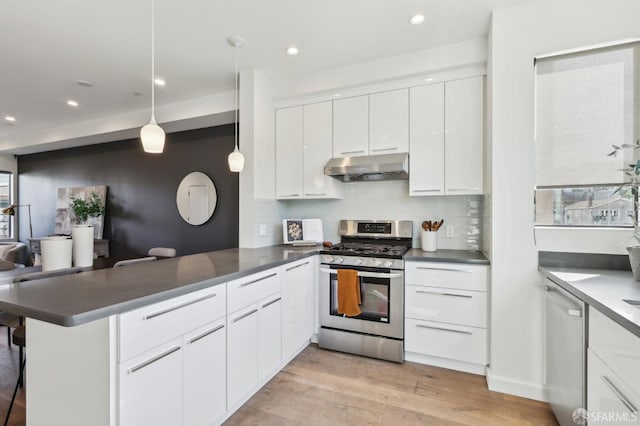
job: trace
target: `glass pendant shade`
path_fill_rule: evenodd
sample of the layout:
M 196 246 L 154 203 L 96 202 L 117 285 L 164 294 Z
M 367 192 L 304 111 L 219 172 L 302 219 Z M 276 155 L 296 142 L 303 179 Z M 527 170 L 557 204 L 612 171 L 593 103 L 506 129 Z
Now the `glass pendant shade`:
M 141 141 L 143 146 L 143 150 L 148 153 L 162 153 L 164 148 L 165 138 L 165 132 L 161 127 L 157 125 L 154 117 L 152 117 L 150 123 L 141 128 L 140 135 Z
M 242 172 L 244 167 L 245 159 L 243 154 L 239 151 L 237 147 L 236 147 L 233 152 L 229 154 L 228 158 L 228 162 L 229 168 L 231 172 Z

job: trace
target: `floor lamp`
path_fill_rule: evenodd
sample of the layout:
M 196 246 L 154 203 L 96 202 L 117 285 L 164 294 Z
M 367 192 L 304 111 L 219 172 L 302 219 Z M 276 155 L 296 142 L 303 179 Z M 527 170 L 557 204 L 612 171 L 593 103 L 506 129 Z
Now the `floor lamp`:
M 15 216 L 16 210 L 16 208 L 23 207 L 27 207 L 28 209 L 29 226 L 30 234 L 30 238 L 33 238 L 32 224 L 31 215 L 31 206 L 30 204 L 18 205 L 13 204 L 8 207 L 2 210 L 2 214 L 13 216 Z

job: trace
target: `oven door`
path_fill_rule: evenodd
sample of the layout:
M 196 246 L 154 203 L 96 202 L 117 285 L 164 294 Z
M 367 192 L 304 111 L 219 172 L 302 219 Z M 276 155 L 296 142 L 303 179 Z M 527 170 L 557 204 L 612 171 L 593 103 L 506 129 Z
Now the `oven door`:
M 404 314 L 403 270 L 375 270 L 348 266 L 342 267 L 322 265 L 320 270 L 323 274 L 320 287 L 320 326 L 394 338 L 402 339 L 404 332 L 403 318 Z M 347 317 L 337 312 L 337 272 L 339 268 L 346 269 L 353 269 L 357 271 L 360 284 L 361 302 L 360 308 L 362 312 L 358 317 Z

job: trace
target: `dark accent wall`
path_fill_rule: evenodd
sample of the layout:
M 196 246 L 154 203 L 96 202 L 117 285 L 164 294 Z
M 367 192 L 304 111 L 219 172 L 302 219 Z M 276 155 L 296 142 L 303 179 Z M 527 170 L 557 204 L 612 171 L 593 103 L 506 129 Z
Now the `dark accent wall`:
M 34 237 L 42 237 L 54 233 L 57 191 L 59 187 L 72 187 L 107 185 L 107 199 L 104 238 L 110 240 L 111 255 L 126 256 L 134 254 L 145 254 L 149 248 L 159 246 L 176 248 L 178 256 L 238 246 L 239 181 L 238 174 L 230 172 L 227 165 L 227 157 L 234 147 L 234 125 L 215 127 L 167 134 L 164 154 L 144 154 L 138 138 L 108 143 L 20 156 L 18 162 L 19 204 L 31 204 Z M 216 210 L 210 220 L 201 226 L 190 226 L 180 218 L 176 205 L 176 191 L 182 178 L 193 170 L 203 172 L 211 178 L 216 188 L 218 198 Z M 22 215 L 19 233 L 21 240 L 26 242 L 29 234 L 27 215 Z

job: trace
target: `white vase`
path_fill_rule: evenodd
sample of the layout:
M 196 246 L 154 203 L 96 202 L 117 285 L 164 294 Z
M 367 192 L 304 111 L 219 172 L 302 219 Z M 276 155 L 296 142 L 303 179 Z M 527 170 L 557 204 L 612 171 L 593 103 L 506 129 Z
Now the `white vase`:
M 49 271 L 61 269 L 70 268 L 72 263 L 72 240 L 67 237 L 46 237 L 41 239 L 41 253 L 42 271 Z
M 429 231 L 421 230 L 421 245 L 423 251 L 431 252 L 435 252 L 437 249 L 437 231 Z
M 72 229 L 73 251 L 73 262 L 75 267 L 89 267 L 93 266 L 94 244 L 94 231 L 92 225 L 74 225 Z

